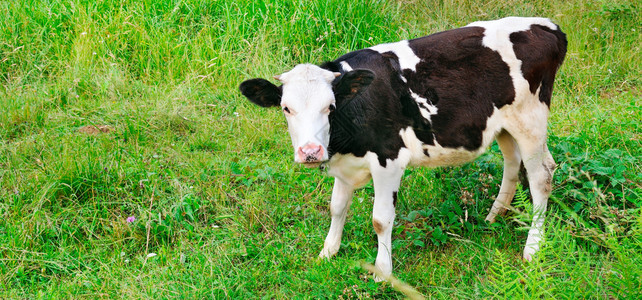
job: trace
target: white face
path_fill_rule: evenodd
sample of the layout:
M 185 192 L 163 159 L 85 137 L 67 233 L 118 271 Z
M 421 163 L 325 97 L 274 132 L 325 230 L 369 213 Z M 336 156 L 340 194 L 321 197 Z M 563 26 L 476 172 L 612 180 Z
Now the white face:
M 315 166 L 329 158 L 327 149 L 328 149 L 330 131 L 329 116 L 330 112 L 334 110 L 335 104 L 335 99 L 332 87 L 332 82 L 339 73 L 334 73 L 311 64 L 296 65 L 290 72 L 274 77 L 283 83 L 281 105 L 283 112 L 286 117 L 294 151 L 295 162 L 303 163 L 307 166 Z

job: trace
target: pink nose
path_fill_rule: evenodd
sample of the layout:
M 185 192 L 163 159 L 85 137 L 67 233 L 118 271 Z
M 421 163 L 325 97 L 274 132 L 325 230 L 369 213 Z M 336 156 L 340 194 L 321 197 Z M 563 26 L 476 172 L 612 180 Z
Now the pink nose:
M 299 147 L 297 154 L 300 161 L 304 163 L 311 163 L 320 162 L 323 158 L 324 151 L 322 146 L 312 143 L 308 143 L 302 147 Z

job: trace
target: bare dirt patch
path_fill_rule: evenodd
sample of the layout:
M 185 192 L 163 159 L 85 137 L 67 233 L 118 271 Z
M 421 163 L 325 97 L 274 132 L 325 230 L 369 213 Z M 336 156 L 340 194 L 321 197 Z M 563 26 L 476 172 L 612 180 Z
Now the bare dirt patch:
M 86 125 L 88 126 L 79 127 L 78 132 L 91 135 L 95 135 L 103 133 L 110 133 L 114 131 L 114 127 L 109 125 L 95 125 L 97 126 L 91 125 Z

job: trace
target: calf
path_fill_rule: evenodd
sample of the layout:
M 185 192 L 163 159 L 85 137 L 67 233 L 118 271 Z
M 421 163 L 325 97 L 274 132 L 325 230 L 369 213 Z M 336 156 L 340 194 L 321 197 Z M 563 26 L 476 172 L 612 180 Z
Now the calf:
M 297 65 L 290 71 L 274 77 L 283 84 L 279 87 L 263 79 L 249 79 L 240 85 L 240 90 L 250 101 L 264 107 L 280 106 L 286 118 L 294 150 L 294 161 L 308 166 L 327 165 L 329 174 L 335 178 L 330 206 L 332 218 L 330 228 L 320 256 L 329 258 L 338 252 L 347 213 L 354 191 L 372 179 L 375 192 L 372 223 L 378 238 L 378 252 L 375 265 L 386 277 L 392 273 L 391 240 L 397 194 L 404 169 L 409 166 L 445 166 L 469 162 L 482 154 L 495 139 L 504 157 L 504 171 L 500 191 L 486 218 L 490 223 L 507 210 L 515 194 L 520 164 L 524 163 L 533 201 L 534 216 L 523 253 L 523 258 L 530 261 L 539 248 L 548 198 L 551 191 L 551 178 L 556 165 L 546 145 L 547 120 L 555 75 L 565 56 L 567 44 L 565 34 L 549 19 L 509 17 L 500 20 L 475 22 L 467 26 L 415 39 L 379 45 L 345 54 L 336 60 L 319 66 L 308 64 Z

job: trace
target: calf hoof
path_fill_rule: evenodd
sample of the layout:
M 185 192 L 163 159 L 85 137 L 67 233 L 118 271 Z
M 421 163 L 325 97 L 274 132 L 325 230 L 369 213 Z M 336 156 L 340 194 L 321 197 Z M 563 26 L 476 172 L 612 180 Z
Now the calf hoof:
M 323 249 L 319 254 L 319 258 L 324 259 L 329 259 L 333 256 L 338 252 L 338 249 L 323 248 Z
M 485 219 L 489 224 L 493 224 L 496 220 L 495 221 L 496 215 L 497 214 L 495 214 L 491 212 L 492 213 L 489 213 Z
M 373 277 L 374 281 L 377 282 L 389 281 L 389 279 L 392 274 L 392 268 L 388 266 L 375 264 L 375 266 Z
M 526 247 L 524 250 L 523 255 L 523 259 L 526 261 L 531 262 L 538 251 L 538 249 L 531 247 Z
M 492 209 L 486 217 L 485 220 L 491 224 L 495 222 L 496 220 L 496 216 L 503 216 L 506 214 L 507 210 L 506 208 L 500 208 L 496 210 Z

